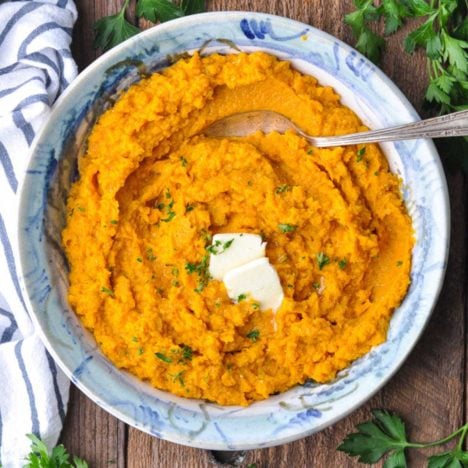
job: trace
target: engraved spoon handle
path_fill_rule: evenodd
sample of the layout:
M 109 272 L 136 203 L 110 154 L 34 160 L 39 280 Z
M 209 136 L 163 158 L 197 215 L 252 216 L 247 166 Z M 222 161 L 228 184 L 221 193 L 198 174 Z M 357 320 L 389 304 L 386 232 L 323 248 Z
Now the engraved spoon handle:
M 404 140 L 422 138 L 434 138 L 464 136 L 468 136 L 468 110 L 463 110 L 454 113 L 416 122 L 388 128 L 339 136 L 327 137 L 312 137 L 297 129 L 300 134 L 316 147 L 325 147 L 347 145 L 361 143 L 367 143 Z

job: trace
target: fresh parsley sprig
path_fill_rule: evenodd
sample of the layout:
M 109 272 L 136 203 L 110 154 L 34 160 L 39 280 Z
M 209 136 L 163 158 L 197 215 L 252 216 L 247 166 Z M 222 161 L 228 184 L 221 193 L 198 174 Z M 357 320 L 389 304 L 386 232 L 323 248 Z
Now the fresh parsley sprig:
M 372 24 L 381 21 L 385 23 L 385 37 L 392 34 L 407 22 L 414 29 L 404 38 L 404 50 L 411 55 L 418 47 L 424 50 L 427 61 L 428 84 L 425 94 L 426 101 L 439 115 L 468 108 L 468 2 L 464 0 L 382 0 L 378 2 L 374 0 L 354 0 L 357 9 L 345 16 L 345 23 L 350 26 L 357 40 L 356 48 L 374 62 L 378 63 L 385 48 L 385 39 L 371 28 Z M 448 164 L 454 167 L 461 167 L 468 174 L 468 159 L 464 156 L 468 151 L 468 138 L 463 138 L 445 140 L 442 144 L 444 149 L 448 149 Z
M 126 20 L 125 15 L 130 0 L 125 0 L 120 12 L 114 15 L 104 17 L 95 22 L 94 29 L 95 34 L 94 43 L 94 47 L 107 50 L 122 42 L 141 31 Z
M 448 436 L 435 442 L 425 443 L 416 443 L 408 441 L 404 422 L 395 414 L 385 410 L 373 410 L 374 419 L 357 426 L 358 432 L 349 434 L 337 449 L 344 452 L 353 457 L 358 457 L 359 462 L 370 464 L 377 463 L 382 457 L 387 456 L 383 468 L 407 468 L 407 464 L 405 452 L 406 449 L 424 449 L 444 445 L 459 436 L 457 444 L 450 450 L 428 457 L 428 468 L 462 468 L 468 464 L 468 452 L 463 450 L 463 444 L 468 432 L 468 423 L 458 429 Z
M 88 468 L 88 464 L 83 460 L 75 456 L 73 458 L 73 462 L 70 462 L 70 455 L 62 444 L 58 445 L 49 452 L 48 448 L 35 434 L 28 434 L 27 436 L 32 442 L 31 447 L 31 451 L 26 460 L 25 468 Z
M 129 0 L 124 0 L 121 10 L 117 14 L 104 17 L 95 22 L 94 26 L 95 34 L 94 47 L 107 50 L 124 41 L 130 37 L 140 32 L 140 29 L 132 24 L 126 19 L 126 15 L 129 4 Z M 136 15 L 146 19 L 154 23 L 159 22 L 164 22 L 187 15 L 203 12 L 205 9 L 205 0 L 183 0 L 179 6 L 168 0 L 138 0 L 136 10 Z

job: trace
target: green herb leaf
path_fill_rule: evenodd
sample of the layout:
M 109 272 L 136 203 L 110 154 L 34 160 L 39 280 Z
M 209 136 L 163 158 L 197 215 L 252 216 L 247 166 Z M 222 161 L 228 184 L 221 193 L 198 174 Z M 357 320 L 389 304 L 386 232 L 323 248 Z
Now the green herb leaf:
M 283 233 L 287 233 L 294 232 L 297 228 L 298 227 L 290 224 L 279 224 L 278 226 L 279 230 Z
M 162 353 L 156 351 L 155 356 L 164 362 L 168 363 L 172 363 L 172 359 L 168 357 Z
M 184 11 L 185 15 L 189 15 L 199 13 L 205 11 L 205 0 L 182 0 L 181 5 L 182 10 Z
M 441 454 L 435 455 L 428 458 L 428 468 L 437 468 L 458 467 L 462 468 L 462 464 L 455 458 L 453 452 L 446 452 Z
M 184 363 L 187 361 L 191 361 L 193 356 L 193 352 L 192 348 L 186 345 L 184 345 L 182 349 L 182 359 Z
M 364 156 L 366 151 L 366 147 L 361 147 L 357 152 L 357 156 L 356 161 L 359 162 L 363 159 L 363 155 Z
M 247 297 L 247 295 L 245 294 L 241 294 L 237 297 L 237 301 L 238 303 L 244 301 Z
M 207 284 L 210 278 L 208 270 L 209 263 L 208 262 L 209 256 L 205 255 L 200 262 L 194 263 L 186 262 L 185 266 L 185 270 L 190 274 L 197 273 L 199 277 L 199 281 L 197 286 L 194 290 L 195 292 L 200 293 L 202 292 L 204 288 Z
M 395 0 L 382 0 L 382 8 L 383 14 L 385 18 L 385 34 L 388 35 L 393 33 L 398 30 L 401 25 L 402 27 L 403 19 L 409 15 L 409 13 L 406 7 L 402 2 Z
M 468 48 L 468 42 L 452 37 L 445 32 L 442 34 L 442 38 L 444 46 L 444 59 L 449 61 L 450 65 L 455 67 L 463 73 L 468 73 L 468 56 L 465 50 Z
M 150 261 L 154 261 L 158 258 L 154 255 L 152 248 L 147 248 L 146 253 L 146 258 Z
M 182 376 L 183 376 L 184 372 L 185 371 L 179 371 L 178 373 L 173 376 L 173 382 L 178 381 L 183 388 L 185 385 L 185 383 Z
M 140 29 L 130 23 L 125 19 L 125 14 L 129 0 L 126 0 L 123 5 L 119 13 L 114 15 L 104 17 L 95 22 L 94 29 L 95 34 L 94 43 L 94 47 L 107 50 L 122 42 L 140 32 Z
M 25 468 L 88 468 L 88 464 L 83 460 L 75 456 L 72 463 L 69 462 L 70 455 L 62 444 L 59 445 L 52 449 L 50 453 L 46 445 L 34 434 L 29 434 L 25 435 L 31 440 L 31 451 L 26 460 Z
M 407 443 L 404 425 L 400 418 L 383 410 L 373 410 L 375 420 L 357 425 L 358 432 L 349 435 L 337 449 L 346 453 L 351 456 L 357 456 L 359 462 L 372 464 L 377 462 L 386 454 L 393 451 L 402 452 L 398 454 L 399 460 L 403 460 L 403 466 L 406 466 L 403 449 L 409 444 Z
M 106 287 L 101 287 L 101 292 L 102 292 L 109 295 L 110 296 L 114 297 L 115 296 L 114 292 L 110 289 Z
M 277 194 L 281 194 L 287 191 L 289 191 L 291 190 L 291 186 L 287 184 L 282 184 L 275 189 L 275 193 Z
M 221 240 L 216 240 L 214 244 L 211 245 L 206 247 L 206 250 L 211 253 L 211 254 L 216 255 L 223 253 L 231 246 L 234 241 L 234 238 L 225 242 L 219 241 Z
M 424 46 L 428 40 L 434 37 L 435 33 L 433 29 L 433 23 L 434 19 L 432 17 L 422 25 L 409 34 L 405 39 L 404 44 L 405 50 L 409 53 L 413 53 L 417 45 L 418 46 Z
M 163 22 L 184 16 L 184 11 L 169 0 L 139 0 L 137 4 L 137 15 L 145 18 L 154 23 L 159 22 L 157 21 Z
M 180 160 L 182 165 L 182 167 L 186 167 L 188 163 L 185 157 L 184 156 L 180 156 Z
M 248 333 L 247 333 L 246 337 L 252 341 L 253 342 L 257 342 L 260 336 L 260 333 L 258 329 L 253 329 L 253 330 Z
M 345 266 L 346 268 L 348 262 L 347 261 L 346 259 L 341 259 L 340 261 L 339 259 L 338 265 L 341 270 L 345 269 Z
M 322 270 L 324 266 L 328 265 L 330 262 L 330 260 L 328 256 L 323 252 L 319 252 L 316 257 L 319 269 L 320 270 Z

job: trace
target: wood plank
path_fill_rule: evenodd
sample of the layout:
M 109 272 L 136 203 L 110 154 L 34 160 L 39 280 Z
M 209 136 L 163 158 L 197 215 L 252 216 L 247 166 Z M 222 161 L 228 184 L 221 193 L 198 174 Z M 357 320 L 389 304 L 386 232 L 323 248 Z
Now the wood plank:
M 73 385 L 70 387 L 70 400 L 63 430 L 60 440 L 71 453 L 84 459 L 93 467 L 105 467 L 112 466 L 118 468 L 125 468 L 126 454 L 126 445 L 127 429 L 125 424 L 99 407 Z
M 411 435 L 422 440 L 435 439 L 447 434 L 468 417 L 466 401 L 466 356 L 466 312 L 468 303 L 464 303 L 464 293 L 468 286 L 465 271 L 466 253 L 466 197 L 467 189 L 462 175 L 448 175 L 452 208 L 452 242 L 446 284 L 430 324 L 409 359 L 388 385 L 367 404 L 344 420 L 318 434 L 293 443 L 268 449 L 251 451 L 239 456 L 243 467 L 250 463 L 257 463 L 257 467 L 343 467 L 362 466 L 334 449 L 356 424 L 369 418 L 371 408 L 383 407 L 395 410 L 405 418 Z M 106 466 L 107 461 L 116 459 L 119 466 L 140 467 L 199 467 L 212 466 L 215 462 L 210 452 L 180 446 L 153 438 L 133 428 L 129 428 L 126 442 L 124 425 L 97 407 L 74 388 L 62 440 L 72 451 L 88 459 L 92 466 Z M 306 0 L 212 0 L 207 2 L 209 10 L 237 10 L 260 11 L 287 16 L 316 26 L 352 44 L 351 30 L 343 24 L 343 15 L 352 9 L 352 1 Z M 410 58 L 402 51 L 401 40 L 404 31 L 389 40 L 389 46 L 383 62 L 382 68 L 404 92 L 416 108 L 420 111 L 425 87 L 425 59 L 420 53 Z M 97 18 L 117 11 L 121 1 L 89 0 L 77 0 L 80 18 L 75 31 L 73 50 L 81 68 L 94 59 L 98 54 L 92 49 L 92 26 Z M 423 457 L 415 453 L 410 459 L 415 466 L 423 466 Z M 139 25 L 143 28 L 149 27 L 150 23 L 140 20 Z M 129 19 L 134 19 L 134 3 L 129 13 Z M 218 454 L 218 459 L 226 460 L 225 455 Z

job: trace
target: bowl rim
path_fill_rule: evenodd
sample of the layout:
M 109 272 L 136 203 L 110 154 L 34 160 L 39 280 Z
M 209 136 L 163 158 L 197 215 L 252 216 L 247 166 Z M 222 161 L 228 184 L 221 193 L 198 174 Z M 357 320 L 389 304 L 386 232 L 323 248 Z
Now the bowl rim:
M 305 23 L 269 13 L 242 11 L 216 11 L 187 16 L 163 23 L 141 32 L 103 54 L 86 67 L 64 91 L 55 102 L 47 121 L 38 132 L 29 152 L 28 163 L 29 168 L 43 136 L 45 135 L 52 116 L 57 115 L 77 88 L 88 79 L 95 69 L 106 63 L 111 67 L 122 50 L 131 46 L 142 38 L 145 38 L 202 21 L 206 23 L 214 19 L 218 21 L 227 17 L 241 19 L 247 17 L 259 20 L 271 18 L 310 30 L 314 36 L 322 37 L 326 40 L 337 42 L 341 48 L 349 52 L 354 52 L 358 58 L 372 66 L 379 77 L 398 99 L 415 121 L 419 117 L 413 106 L 403 93 L 387 75 L 352 47 L 330 34 Z M 268 441 L 262 448 L 283 444 L 302 438 L 329 427 L 350 414 L 374 396 L 394 375 L 408 358 L 425 329 L 431 317 L 444 282 L 444 278 L 447 265 L 450 237 L 450 207 L 446 177 L 438 153 L 432 140 L 425 140 L 436 164 L 442 187 L 442 198 L 445 233 L 444 241 L 443 266 L 437 278 L 437 287 L 434 288 L 424 323 L 417 331 L 409 347 L 398 359 L 391 372 L 387 373 L 373 390 L 358 400 L 345 411 L 310 430 L 302 428 L 294 434 Z M 34 311 L 33 301 L 24 280 L 26 264 L 22 238 L 25 237 L 22 220 L 25 216 L 28 191 L 26 176 L 22 178 L 18 190 L 20 202 L 17 235 L 19 240 L 20 260 L 19 265 L 21 289 L 35 328 L 46 347 L 67 377 L 94 402 L 114 416 L 128 424 L 154 436 L 155 434 L 143 426 L 136 425 L 134 418 L 120 410 L 111 406 L 78 379 L 73 378 L 73 370 L 69 368 L 47 337 L 42 324 Z M 227 445 L 216 442 L 208 443 L 199 440 L 189 441 L 180 437 L 174 437 L 165 433 L 163 439 L 189 446 L 207 449 L 228 450 L 250 449 L 259 448 L 257 443 L 251 445 L 244 443 L 232 448 Z

